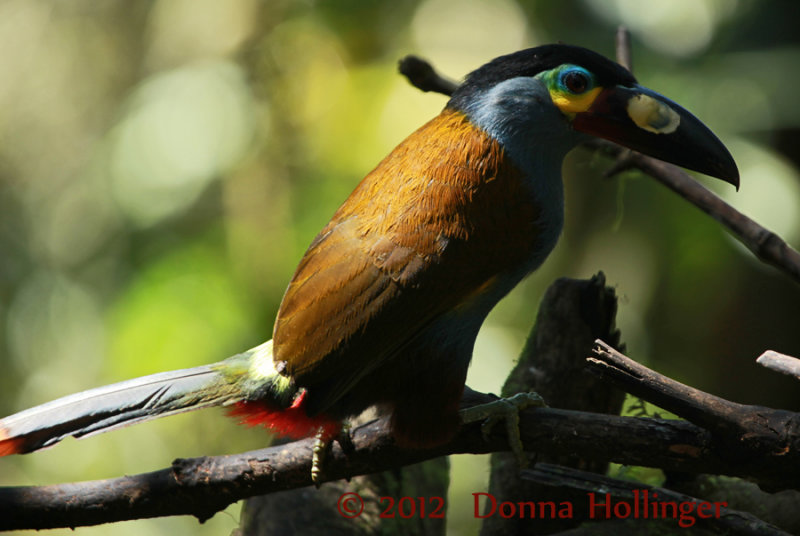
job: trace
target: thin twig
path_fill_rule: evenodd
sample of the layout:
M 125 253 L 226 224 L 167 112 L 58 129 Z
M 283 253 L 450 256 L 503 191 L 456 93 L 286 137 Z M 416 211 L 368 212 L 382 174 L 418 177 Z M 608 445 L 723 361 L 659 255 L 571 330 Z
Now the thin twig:
M 456 82 L 442 76 L 425 60 L 413 55 L 408 55 L 401 59 L 398 64 L 399 72 L 409 80 L 411 84 L 424 92 L 432 91 L 444 94 L 450 96 L 458 86 Z
M 632 55 L 631 38 L 629 30 L 624 26 L 618 26 L 615 36 L 616 50 L 616 56 L 617 62 L 631 72 L 633 72 Z
M 749 249 L 763 262 L 777 268 L 787 274 L 796 282 L 800 283 L 800 254 L 777 235 L 746 216 L 724 201 L 718 196 L 693 179 L 681 169 L 676 166 L 599 139 L 599 145 L 607 147 L 606 153 L 613 153 L 617 160 L 613 170 L 605 175 L 609 176 L 631 168 L 636 168 L 651 176 L 720 222 L 744 245 Z M 619 26 L 616 35 L 616 60 L 632 72 L 632 54 L 630 32 L 623 26 Z
M 800 379 L 800 359 L 771 350 L 766 350 L 755 362 L 771 370 L 788 375 L 792 376 L 796 379 Z
M 589 144 L 612 156 L 625 158 L 627 168 L 638 169 L 663 184 L 722 224 L 733 236 L 753 253 L 761 261 L 776 268 L 796 282 L 800 284 L 800 253 L 789 245 L 779 236 L 737 210 L 676 166 L 601 140 L 594 140 Z

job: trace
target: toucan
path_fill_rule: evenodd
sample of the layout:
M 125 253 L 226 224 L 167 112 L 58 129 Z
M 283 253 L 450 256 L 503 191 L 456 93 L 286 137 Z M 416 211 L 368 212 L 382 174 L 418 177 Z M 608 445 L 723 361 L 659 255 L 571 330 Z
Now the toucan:
M 277 315 L 271 340 L 223 361 L 134 379 L 61 398 L 0 420 L 0 455 L 31 452 L 51 446 L 68 436 L 81 437 L 168 415 L 213 406 L 225 406 L 237 418 L 249 424 L 262 424 L 283 435 L 296 438 L 314 435 L 324 445 L 338 436 L 347 420 L 373 406 L 386 415 L 397 444 L 415 448 L 433 447 L 451 440 L 460 425 L 459 406 L 478 329 L 494 305 L 548 257 L 562 231 L 564 216 L 562 165 L 565 155 L 579 143 L 598 137 L 739 186 L 737 164 L 720 140 L 692 114 L 663 96 L 640 85 L 629 71 L 599 54 L 581 47 L 558 44 L 536 47 L 501 56 L 471 72 L 455 90 L 442 112 L 403 140 L 358 185 L 308 247 L 288 285 Z

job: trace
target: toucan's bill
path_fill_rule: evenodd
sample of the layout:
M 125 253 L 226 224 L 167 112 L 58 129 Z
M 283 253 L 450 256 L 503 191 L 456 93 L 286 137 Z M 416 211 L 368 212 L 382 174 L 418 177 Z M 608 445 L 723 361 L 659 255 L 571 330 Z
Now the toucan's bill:
M 575 115 L 572 123 L 575 130 L 606 139 L 665 161 L 715 177 L 739 187 L 739 174 L 736 164 L 726 147 L 702 122 L 682 107 L 658 93 L 638 85 L 630 87 L 617 86 L 603 89 L 598 94 L 588 109 Z

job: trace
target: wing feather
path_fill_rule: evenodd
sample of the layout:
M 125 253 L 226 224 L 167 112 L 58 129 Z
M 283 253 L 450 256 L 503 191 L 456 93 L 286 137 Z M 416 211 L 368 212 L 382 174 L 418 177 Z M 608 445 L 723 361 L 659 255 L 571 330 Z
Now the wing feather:
M 286 363 L 285 371 L 314 394 L 310 412 L 326 410 L 362 378 L 386 360 L 398 355 L 405 345 L 440 316 L 461 305 L 496 282 L 498 275 L 516 268 L 535 246 L 538 212 L 518 172 L 504 157 L 499 145 L 469 123 L 461 113 L 447 110 L 404 141 L 360 184 L 309 247 L 286 292 L 275 325 L 273 339 L 275 359 Z M 508 229 L 518 229 L 510 236 Z

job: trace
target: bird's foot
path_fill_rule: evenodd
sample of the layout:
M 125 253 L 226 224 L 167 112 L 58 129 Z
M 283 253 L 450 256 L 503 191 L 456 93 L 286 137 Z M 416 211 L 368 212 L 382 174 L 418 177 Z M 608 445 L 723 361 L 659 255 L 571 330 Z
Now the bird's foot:
M 481 428 L 484 439 L 488 441 L 489 436 L 494 426 L 501 420 L 505 421 L 508 441 L 521 469 L 527 467 L 528 461 L 520 435 L 519 422 L 519 411 L 529 407 L 546 407 L 544 400 L 537 394 L 533 392 L 527 392 L 517 394 L 508 398 L 503 398 L 487 403 L 461 410 L 460 415 L 463 423 L 470 423 L 478 421 L 483 421 Z
M 343 423 L 336 433 L 332 433 L 328 427 L 321 426 L 316 433 L 314 445 L 312 449 L 312 456 L 311 479 L 315 486 L 319 488 L 321 483 L 325 461 L 331 449 L 334 439 L 339 444 L 346 456 L 350 456 L 355 451 L 355 447 L 352 440 L 350 433 L 351 428 L 349 423 Z

